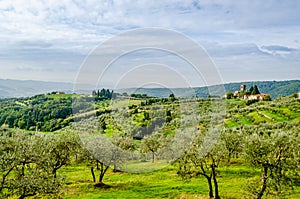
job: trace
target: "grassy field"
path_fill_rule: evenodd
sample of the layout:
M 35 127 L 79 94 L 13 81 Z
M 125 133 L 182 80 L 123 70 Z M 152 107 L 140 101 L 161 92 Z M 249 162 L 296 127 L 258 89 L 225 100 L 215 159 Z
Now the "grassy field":
M 104 181 L 107 186 L 105 187 L 97 187 L 92 181 L 92 177 L 88 167 L 84 165 L 77 166 L 73 165 L 66 167 L 60 173 L 66 177 L 65 184 L 63 190 L 63 198 L 70 199 L 75 199 L 80 198 L 85 199 L 108 198 L 190 198 L 208 198 L 208 189 L 206 179 L 200 176 L 187 181 L 180 178 L 176 173 L 176 167 L 171 165 L 161 170 L 153 172 L 136 174 L 109 171 L 105 177 Z M 225 166 L 219 169 L 218 179 L 221 198 L 242 198 L 245 194 L 246 183 L 250 180 L 260 176 L 260 170 L 251 168 L 238 162 L 234 162 L 229 166 Z M 295 194 L 289 198 L 300 198 L 300 188 L 299 186 L 295 188 Z
M 267 101 L 261 101 L 246 107 L 245 101 L 239 99 L 227 100 L 227 117 L 225 121 L 226 127 L 231 128 L 236 127 L 240 125 L 254 125 L 262 123 L 290 122 L 295 122 L 299 120 L 300 116 L 300 112 L 298 108 L 299 100 L 286 97 L 287 98 L 282 98 L 271 102 Z

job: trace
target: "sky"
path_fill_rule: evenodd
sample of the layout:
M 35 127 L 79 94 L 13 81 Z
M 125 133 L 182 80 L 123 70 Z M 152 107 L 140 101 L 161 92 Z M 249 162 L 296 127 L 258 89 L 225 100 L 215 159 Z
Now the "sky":
M 95 0 L 83 1 L 79 0 L 21 1 L 0 0 L 0 79 L 38 80 L 64 82 L 76 82 L 81 70 L 93 52 L 105 42 L 126 32 L 146 28 L 154 28 L 170 30 L 183 35 L 201 46 L 213 62 L 220 78 L 224 82 L 300 79 L 300 1 L 290 0 L 250 0 L 237 1 L 233 0 L 163 0 L 159 1 L 143 0 Z M 185 64 L 175 58 L 166 59 L 166 52 L 156 52 L 142 51 L 138 53 L 131 53 L 125 60 L 117 62 L 106 76 L 107 79 L 120 71 L 120 66 L 136 67 L 136 63 L 144 66 L 143 74 L 147 73 L 152 63 L 154 68 L 159 65 L 176 70 Z M 182 47 L 176 40 L 172 40 L 176 49 Z M 144 58 L 142 62 L 131 62 L 139 58 Z M 193 82 L 192 86 L 201 86 L 199 82 Z M 156 58 L 150 62 L 147 57 Z M 162 64 L 162 60 L 170 60 Z M 141 39 L 136 41 L 143 43 Z

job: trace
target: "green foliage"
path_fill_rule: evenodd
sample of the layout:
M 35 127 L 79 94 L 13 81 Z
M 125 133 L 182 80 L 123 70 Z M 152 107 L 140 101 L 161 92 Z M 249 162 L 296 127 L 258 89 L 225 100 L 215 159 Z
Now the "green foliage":
M 251 86 L 248 92 L 250 93 L 248 94 L 252 94 L 254 92 L 254 88 L 255 87 Z
M 70 121 L 64 120 L 72 114 L 72 97 L 62 98 L 52 98 L 45 95 L 39 95 L 34 97 L 21 99 L 13 99 L 1 102 L 0 111 L 0 125 L 4 124 L 8 124 L 10 128 L 17 127 L 22 129 L 31 130 L 53 131 L 59 129 L 68 125 Z
M 217 129 L 213 130 L 208 132 L 198 134 L 198 136 L 194 142 L 195 142 L 192 148 L 183 155 L 178 161 L 178 173 L 181 177 L 186 178 L 190 178 L 194 177 L 201 176 L 205 177 L 207 181 L 209 190 L 209 194 L 208 194 L 210 198 L 215 197 L 213 198 L 220 199 L 219 192 L 219 187 L 217 179 L 217 169 L 220 163 L 225 157 L 225 143 L 221 140 L 217 141 L 218 135 L 219 133 Z
M 265 95 L 263 99 L 265 101 L 271 101 L 271 99 L 270 95 Z
M 39 196 L 52 195 L 58 195 L 61 187 L 62 177 L 57 175 L 57 171 L 63 166 L 67 164 L 71 156 L 73 150 L 71 148 L 74 142 L 68 137 L 60 136 L 50 136 L 38 134 L 33 135 L 18 131 L 14 131 L 3 129 L 0 136 L 1 149 L 0 152 L 0 173 L 1 177 L 0 190 L 0 195 L 3 197 L 8 197 L 17 196 L 20 198 L 39 195 Z
M 174 102 L 176 99 L 174 94 L 172 92 L 169 96 L 169 100 L 172 102 Z
M 256 84 L 253 88 L 253 90 L 251 92 L 252 95 L 260 94 L 260 92 Z
M 232 92 L 226 92 L 226 99 L 233 99 L 234 95 Z
M 298 98 L 299 97 L 298 93 L 294 93 L 290 96 L 293 98 Z
M 111 91 L 108 89 L 101 88 L 103 89 L 100 90 L 92 91 L 92 96 L 94 97 L 95 101 L 101 101 L 111 99 L 116 97 L 116 94 L 112 91 Z
M 285 191 L 293 187 L 294 181 L 294 177 L 298 175 L 299 165 L 300 156 L 298 151 L 300 142 L 298 132 L 293 132 L 287 133 L 279 131 L 275 131 L 275 132 L 259 134 L 258 133 L 254 133 L 248 136 L 247 136 L 245 144 L 245 160 L 250 162 L 254 167 L 259 166 L 262 170 L 260 184 L 256 189 L 253 189 L 256 198 L 261 198 L 265 195 L 285 195 Z
M 237 127 L 243 125 L 258 125 L 262 123 L 292 122 L 299 121 L 300 115 L 297 109 L 300 108 L 299 99 L 287 97 L 283 97 L 272 101 L 255 101 L 255 104 L 251 101 L 241 100 L 226 100 L 227 113 L 226 122 L 226 126 L 230 128 Z
M 141 145 L 141 151 L 145 153 L 151 152 L 152 159 L 152 163 L 156 162 L 155 161 L 155 158 L 156 154 L 159 149 L 164 147 L 167 144 L 167 140 L 165 136 L 159 133 L 153 133 L 153 134 L 149 136 L 145 136 L 142 140 Z
M 248 106 L 255 103 L 259 101 L 260 100 L 253 99 L 251 100 L 247 100 L 246 103 L 247 107 Z
M 147 94 L 144 94 L 134 93 L 130 95 L 131 97 L 136 98 L 142 98 L 140 99 L 148 98 Z
M 105 138 L 106 137 L 100 136 L 96 136 L 91 139 L 89 137 L 85 137 L 81 139 L 83 141 L 84 145 L 88 151 L 85 152 L 86 156 L 85 159 L 88 160 L 88 165 L 91 169 L 91 173 L 93 177 L 93 181 L 96 182 L 95 174 L 94 171 L 94 167 L 97 166 L 97 170 L 99 170 L 99 173 L 98 182 L 101 186 L 104 184 L 103 181 L 105 175 L 109 168 L 109 167 L 113 166 L 115 171 L 117 171 L 122 166 L 124 158 L 128 157 L 127 156 L 126 153 L 117 146 L 111 143 L 118 143 L 116 142 L 110 141 Z M 112 139 L 116 137 L 111 137 Z
M 224 147 L 225 147 L 224 153 L 226 153 L 227 158 L 227 162 L 230 163 L 230 160 L 233 158 L 238 158 L 240 153 L 242 152 L 242 150 L 244 142 L 244 135 L 242 131 L 238 129 L 234 128 L 232 129 L 226 129 L 221 132 L 220 139 L 224 143 Z

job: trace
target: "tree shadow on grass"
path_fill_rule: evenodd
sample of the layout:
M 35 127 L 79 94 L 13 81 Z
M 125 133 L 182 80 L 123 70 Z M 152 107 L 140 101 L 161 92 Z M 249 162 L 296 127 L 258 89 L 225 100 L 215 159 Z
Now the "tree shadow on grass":
M 95 189 L 96 188 L 100 188 L 105 189 L 112 188 L 113 186 L 106 184 L 102 182 L 98 183 L 100 182 L 94 184 Z

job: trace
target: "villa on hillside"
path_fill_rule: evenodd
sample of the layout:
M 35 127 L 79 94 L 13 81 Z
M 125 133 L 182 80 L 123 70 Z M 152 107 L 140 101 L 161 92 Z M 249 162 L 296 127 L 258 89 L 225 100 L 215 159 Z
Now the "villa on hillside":
M 57 95 L 61 94 L 65 94 L 65 92 L 59 91 L 56 92 Z
M 269 94 L 261 94 L 258 90 L 257 86 L 255 84 L 254 89 L 252 86 L 249 91 L 246 89 L 246 85 L 242 84 L 240 87 L 240 90 L 234 92 L 233 96 L 235 97 L 233 98 L 238 98 L 246 100 L 269 100 L 271 99 Z
M 268 94 L 258 94 L 254 95 L 244 95 L 243 98 L 245 100 L 264 100 L 266 96 L 270 95 Z

